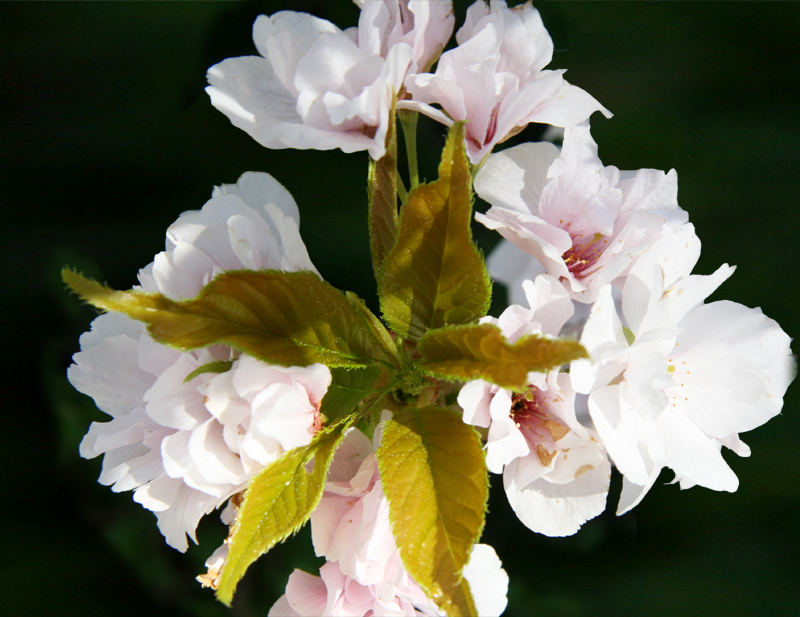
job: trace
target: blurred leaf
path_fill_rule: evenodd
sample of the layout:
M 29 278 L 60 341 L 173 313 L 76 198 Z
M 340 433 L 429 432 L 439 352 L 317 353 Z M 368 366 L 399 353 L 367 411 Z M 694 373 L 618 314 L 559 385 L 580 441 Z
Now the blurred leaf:
M 352 424 L 353 418 L 348 418 L 319 432 L 308 446 L 293 449 L 269 466 L 253 479 L 248 488 L 232 530 L 229 553 L 220 575 L 216 595 L 221 602 L 229 606 L 237 585 L 249 566 L 259 557 L 275 545 L 300 529 L 308 519 L 321 498 L 328 469 L 335 451 L 342 439 L 345 431 Z M 313 468 L 309 471 L 307 465 L 312 460 Z
M 588 357 L 584 349 L 577 341 L 564 339 L 550 339 L 533 335 L 523 336 L 513 344 L 508 342 L 498 327 L 492 324 L 463 325 L 429 331 L 421 341 L 418 349 L 423 356 L 418 365 L 431 374 L 439 378 L 464 380 L 483 379 L 509 389 L 522 390 L 527 386 L 527 374 L 531 371 L 545 371 L 576 359 Z
M 408 572 L 447 615 L 475 615 L 476 611 L 468 583 L 460 574 L 483 528 L 488 492 L 488 476 L 479 436 L 473 428 L 463 423 L 459 414 L 437 407 L 404 409 L 384 424 L 383 435 L 377 454 L 382 484 L 390 505 L 390 519 L 398 550 Z
M 161 295 L 139 291 L 117 292 L 65 268 L 62 272 L 63 279 L 78 295 L 98 308 L 121 312 L 148 324 L 148 331 L 155 340 L 182 349 L 191 349 L 222 343 L 270 363 L 304 366 L 318 362 L 334 367 L 365 367 L 377 361 L 393 364 L 395 351 L 388 333 L 377 334 L 376 318 L 366 319 L 363 305 L 354 305 L 353 296 L 346 296 L 310 272 L 250 271 L 230 271 L 219 276 L 205 286 L 195 299 L 178 302 Z
M 482 256 L 472 241 L 470 226 L 472 209 L 471 176 L 465 152 L 463 123 L 457 123 L 450 130 L 442 155 L 437 180 L 413 189 L 402 209 L 398 239 L 386 258 L 379 283 L 381 309 L 388 324 L 400 336 L 413 340 L 421 338 L 427 330 L 453 324 L 471 323 L 485 315 L 490 301 L 491 285 Z

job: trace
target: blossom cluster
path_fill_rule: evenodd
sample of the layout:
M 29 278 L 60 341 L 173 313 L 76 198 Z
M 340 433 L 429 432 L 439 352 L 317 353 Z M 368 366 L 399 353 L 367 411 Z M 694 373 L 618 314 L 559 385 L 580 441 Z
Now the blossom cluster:
M 525 527 L 548 536 L 568 536 L 605 509 L 612 467 L 624 478 L 617 514 L 635 508 L 667 467 L 681 486 L 734 492 L 739 482 L 722 455 L 723 446 L 744 457 L 750 452 L 739 436 L 777 415 L 796 368 L 787 334 L 757 308 L 707 299 L 735 270 L 726 264 L 707 275 L 693 273 L 701 243 L 677 199 L 677 173 L 648 169 L 625 171 L 602 164 L 588 123 L 592 113 L 611 114 L 588 93 L 563 79 L 564 70 L 548 69 L 554 46 L 533 4 L 508 7 L 504 0 L 475 1 L 455 35 L 456 46 L 444 51 L 456 27 L 450 0 L 355 0 L 361 11 L 357 27 L 346 29 L 305 13 L 285 11 L 256 19 L 252 35 L 259 55 L 227 59 L 209 68 L 207 91 L 214 106 L 266 148 L 366 150 L 373 162 L 384 158 L 397 114 L 423 114 L 449 127 L 465 121 L 464 149 L 473 167 L 472 188 L 490 207 L 475 219 L 504 238 L 488 258 L 488 273 L 508 288 L 510 305 L 497 317 L 483 317 L 480 322 L 497 326 L 510 347 L 523 340 L 578 339 L 586 355 L 545 371 L 529 371 L 524 388 L 507 388 L 488 378 L 460 380 L 456 399 L 463 423 L 480 428 L 488 472 L 501 475 L 509 504 Z M 104 456 L 100 482 L 117 491 L 134 491 L 134 500 L 153 512 L 167 544 L 185 552 L 201 517 L 223 506 L 223 521 L 235 530 L 242 498 L 255 477 L 289 452 L 312 443 L 329 421 L 320 409 L 334 378 L 324 362 L 287 366 L 270 363 L 222 343 L 195 349 L 177 349 L 160 342 L 141 322 L 117 312 L 95 318 L 67 374 L 74 388 L 90 396 L 112 420 L 92 423 L 79 448 L 82 457 Z M 314 552 L 327 560 L 316 576 L 296 569 L 269 615 L 441 615 L 437 598 L 408 572 L 377 455 L 383 423 L 350 427 L 333 456 L 320 499 L 310 515 Z M 218 186 L 202 209 L 184 213 L 167 229 L 166 248 L 138 273 L 139 290 L 177 301 L 195 298 L 216 276 L 233 271 L 317 272 L 300 237 L 298 208 L 288 191 L 268 173 L 246 172 L 235 184 Z M 492 547 L 475 542 L 460 575 L 468 583 L 478 615 L 499 615 L 505 608 L 508 579 Z M 529 142 L 494 152 L 494 148 L 533 122 L 563 128 L 563 143 Z M 202 584 L 216 588 L 229 555 L 228 540 L 209 559 Z M 379 405 L 381 420 L 391 419 L 397 405 Z
M 546 143 L 526 143 L 490 156 L 475 180 L 476 192 L 492 206 L 476 219 L 505 238 L 488 261 L 493 278 L 506 283 L 516 301 L 495 321 L 511 341 L 530 332 L 552 336 L 576 335 L 591 356 L 547 374 L 531 374 L 529 391 L 516 394 L 480 380 L 466 385 L 459 395 L 465 422 L 489 428 L 487 462 L 491 471 L 502 473 L 509 502 L 527 527 L 548 535 L 567 535 L 604 510 L 609 481 L 609 458 L 624 477 L 618 515 L 630 510 L 645 496 L 665 466 L 671 469 L 683 488 L 699 485 L 716 490 L 735 491 L 739 483 L 720 453 L 723 446 L 744 457 L 750 452 L 738 435 L 764 423 L 781 411 L 783 395 L 795 373 L 787 335 L 761 311 L 726 301 L 704 302 L 735 269 L 723 264 L 711 275 L 691 274 L 700 254 L 700 242 L 677 200 L 677 175 L 649 169 L 625 172 L 602 164 L 586 124 L 565 129 L 562 150 Z

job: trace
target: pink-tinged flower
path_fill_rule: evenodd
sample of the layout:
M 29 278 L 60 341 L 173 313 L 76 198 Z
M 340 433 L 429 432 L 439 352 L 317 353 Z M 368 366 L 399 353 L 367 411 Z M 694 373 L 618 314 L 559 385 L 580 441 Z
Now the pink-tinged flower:
M 339 563 L 329 561 L 320 568 L 320 577 L 295 569 L 289 578 L 285 594 L 278 599 L 269 612 L 269 617 L 309 617 L 332 616 L 354 617 L 391 616 L 415 617 L 420 616 L 440 617 L 444 615 L 418 588 L 411 596 L 400 593 L 390 597 L 376 595 L 374 587 L 362 584 L 342 572 Z M 508 579 L 494 550 L 486 544 L 475 544 L 463 574 L 469 581 L 476 605 L 476 613 L 482 617 L 499 616 L 505 610 Z
M 239 356 L 223 345 L 184 353 L 151 340 L 143 324 L 114 313 L 99 316 L 80 340 L 81 347 L 67 373 L 71 384 L 78 390 L 92 397 L 99 408 L 113 418 L 107 422 L 93 422 L 79 449 L 84 459 L 104 455 L 100 482 L 118 491 L 134 490 L 134 499 L 156 514 L 159 528 L 169 544 L 182 551 L 187 548 L 187 535 L 193 539 L 198 520 L 244 488 L 251 477 L 285 451 L 309 442 L 320 424 L 319 406 L 332 377 L 326 366 L 288 367 L 272 366 L 251 357 Z M 299 236 L 297 208 L 288 192 L 268 174 L 247 173 L 234 185 L 222 185 L 201 211 L 183 213 L 167 232 L 167 249 L 138 275 L 143 289 L 179 299 L 192 297 L 210 280 L 224 270 L 245 268 L 314 269 Z M 202 372 L 204 366 L 213 364 L 224 373 Z
M 343 573 L 364 584 L 376 586 L 379 590 L 378 595 L 389 595 L 400 584 L 406 586 L 412 582 L 406 573 L 396 547 L 389 520 L 389 504 L 383 492 L 373 446 L 359 431 L 351 431 L 335 455 L 321 501 L 311 516 L 312 538 L 316 554 L 338 563 Z
M 621 319 L 607 286 L 601 290 L 580 339 L 592 358 L 571 363 L 571 377 L 577 390 L 589 394 L 588 406 L 595 428 L 615 465 L 625 477 L 618 510 L 621 514 L 638 504 L 665 466 L 673 470 L 683 489 L 697 484 L 714 490 L 735 491 L 739 481 L 720 453 L 722 445 L 745 457 L 750 451 L 737 435 L 761 425 L 780 411 L 784 392 L 794 376 L 795 365 L 789 346 L 790 340 L 776 322 L 763 315 L 760 309 L 752 309 L 726 300 L 703 304 L 706 297 L 734 271 L 726 264 L 710 276 L 689 275 L 700 250 L 688 232 L 663 239 L 637 261 L 628 276 L 622 294 Z
M 253 28 L 253 39 L 260 55 L 227 59 L 209 68 L 207 91 L 213 105 L 227 116 L 234 125 L 246 131 L 261 144 L 269 148 L 326 149 L 338 148 L 345 152 L 367 150 L 374 160 L 383 156 L 392 105 L 408 72 L 431 64 L 451 35 L 453 23 L 451 2 L 396 1 L 363 3 L 358 29 L 341 30 L 330 22 L 304 13 L 285 11 L 257 18 Z
M 509 9 L 504 0 L 492 0 L 490 4 L 479 0 L 468 8 L 465 22 L 456 35 L 458 46 L 441 55 L 435 72 L 410 75 L 406 80 L 406 87 L 413 99 L 400 102 L 399 106 L 419 111 L 447 125 L 455 121 L 467 120 L 467 150 L 471 161 L 476 165 L 499 143 L 523 129 L 528 123 L 535 122 L 564 127 L 575 125 L 587 119 L 595 111 L 602 111 L 608 118 L 611 114 L 585 91 L 566 82 L 563 77 L 564 70 L 543 70 L 552 59 L 553 45 L 537 11 L 528 3 Z
M 410 46 L 414 52 L 408 73 L 415 73 L 427 70 L 436 60 L 451 37 L 454 26 L 454 14 L 451 0 L 386 0 L 379 2 L 367 0 L 353 0 L 361 9 L 358 28 L 358 42 L 361 49 L 377 56 L 386 57 L 391 47 L 402 42 Z
M 345 617 L 398 616 L 439 615 L 434 606 L 418 588 L 417 598 L 411 598 L 402 593 L 397 593 L 391 596 L 379 596 L 373 586 L 361 584 L 358 580 L 343 573 L 339 563 L 329 561 L 320 568 L 320 577 L 295 569 L 291 574 L 288 581 L 285 594 L 279 598 L 269 611 L 269 617 L 303 617 L 340 616 Z M 420 605 L 429 610 L 417 610 Z
M 323 497 L 311 517 L 312 537 L 317 555 L 326 557 L 327 563 L 321 568 L 319 577 L 296 570 L 290 577 L 286 592 L 271 609 L 270 615 L 441 615 L 440 611 L 405 570 L 395 544 L 389 519 L 389 505 L 382 489 L 373 444 L 359 431 L 351 430 L 336 453 L 330 469 Z M 480 615 L 499 615 L 505 609 L 508 579 L 494 550 L 487 545 L 476 544 L 463 573 L 469 583 Z
M 622 280 L 636 257 L 661 237 L 673 233 L 686 223 L 687 215 L 677 204 L 677 176 L 674 170 L 667 173 L 651 169 L 623 172 L 612 166 L 603 166 L 587 124 L 565 129 L 562 151 L 548 143 L 524 143 L 491 156 L 475 178 L 476 193 L 493 206 L 484 214 L 476 214 L 476 220 L 492 229 L 540 262 L 546 272 L 561 280 L 574 299 L 590 303 L 603 285 Z
M 568 374 L 555 370 L 545 374 L 529 373 L 530 386 L 524 393 L 515 393 L 480 380 L 467 382 L 457 397 L 466 423 L 488 428 L 486 460 L 490 472 L 503 473 L 504 487 L 510 504 L 521 521 L 532 530 L 550 536 L 563 536 L 575 533 L 582 524 L 604 510 L 610 475 L 610 464 L 594 432 L 578 422 L 575 409 L 575 396 Z M 527 334 L 557 336 L 572 313 L 572 301 L 557 280 L 541 274 L 534 282 L 527 281 L 522 284 L 531 309 L 513 304 L 496 320 L 489 318 L 484 321 L 496 323 L 511 342 Z

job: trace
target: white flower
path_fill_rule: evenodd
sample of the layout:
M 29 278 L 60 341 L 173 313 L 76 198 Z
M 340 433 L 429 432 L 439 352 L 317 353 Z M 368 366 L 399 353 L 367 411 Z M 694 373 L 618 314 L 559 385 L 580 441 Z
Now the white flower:
M 228 347 L 218 346 L 184 353 L 152 341 L 142 324 L 119 314 L 104 314 L 93 321 L 91 331 L 80 337 L 81 351 L 75 354 L 67 376 L 74 387 L 93 398 L 98 407 L 113 418 L 107 422 L 93 422 L 79 449 L 85 459 L 104 454 L 101 482 L 116 491 L 135 490 L 134 499 L 156 514 L 159 528 L 171 546 L 184 551 L 201 517 L 244 488 L 253 475 L 288 449 L 307 443 L 319 427 L 319 405 L 332 377 L 324 365 L 290 368 L 271 366 L 248 356 L 236 357 Z M 222 185 L 201 211 L 183 213 L 167 232 L 167 249 L 139 274 L 142 288 L 178 299 L 195 296 L 205 283 L 224 270 L 248 268 L 314 269 L 299 236 L 297 208 L 288 192 L 269 174 L 246 173 L 236 185 Z M 226 372 L 202 372 L 187 381 L 187 377 L 213 362 Z
M 466 383 L 457 398 L 466 423 L 488 428 L 486 461 L 490 472 L 503 473 L 504 487 L 510 504 L 521 521 L 532 530 L 550 536 L 563 536 L 575 533 L 583 523 L 604 511 L 610 476 L 610 464 L 593 431 L 581 425 L 576 416 L 575 395 L 567 374 L 555 370 L 548 373 L 530 373 L 528 378 L 531 383 L 525 393 L 514 393 L 480 380 Z M 488 317 L 485 321 L 496 323 L 512 343 L 525 334 L 557 335 L 572 313 L 572 302 L 557 280 L 541 274 L 534 282 L 524 281 L 523 287 L 531 309 L 512 304 L 496 321 Z
M 531 121 L 563 127 L 574 125 L 585 120 L 596 110 L 611 116 L 592 96 L 562 79 L 563 70 L 543 70 L 552 58 L 553 45 L 537 11 L 528 3 L 509 9 L 504 0 L 494 0 L 488 5 L 483 0 L 479 0 L 468 8 L 465 22 L 455 36 L 459 46 L 442 54 L 434 74 L 409 75 L 405 86 L 412 96 L 412 101 L 403 101 L 397 106 L 416 110 L 448 125 L 454 121 L 467 120 L 467 150 L 471 161 L 477 165 L 495 145 L 520 131 Z M 432 104 L 438 104 L 446 113 L 433 108 Z
M 540 261 L 546 272 L 562 280 L 574 299 L 591 303 L 602 285 L 620 280 L 627 272 L 635 258 L 660 237 L 673 233 L 687 221 L 687 214 L 677 205 L 677 177 L 674 170 L 667 173 L 650 169 L 624 173 L 612 166 L 604 167 L 597 155 L 597 147 L 590 134 L 588 124 L 566 129 L 561 153 L 550 143 L 525 143 L 490 156 L 485 165 L 476 176 L 475 187 L 477 194 L 492 205 L 486 214 L 476 214 L 476 219 Z
M 440 611 L 404 569 L 390 526 L 388 501 L 382 490 L 373 444 L 359 431 L 352 429 L 347 435 L 335 454 L 321 501 L 311 516 L 312 536 L 316 553 L 329 561 L 320 570 L 321 578 L 296 570 L 290 576 L 285 595 L 278 600 L 269 613 L 274 616 L 291 615 L 315 616 L 320 615 L 441 615 Z M 463 573 L 469 583 L 479 615 L 499 615 L 505 609 L 508 578 L 494 550 L 489 545 L 475 544 Z
M 361 9 L 358 28 L 358 40 L 360 48 L 375 55 L 386 57 L 390 48 L 399 43 L 406 43 L 413 49 L 413 56 L 408 73 L 417 73 L 428 69 L 436 60 L 452 35 L 454 24 L 452 0 L 384 0 L 377 2 L 369 0 L 353 0 Z
M 783 394 L 794 376 L 795 364 L 789 348 L 790 339 L 775 322 L 760 312 L 726 300 L 703 304 L 706 297 L 734 271 L 727 264 L 708 276 L 688 275 L 699 253 L 699 243 L 689 231 L 662 239 L 635 264 L 627 278 L 622 295 L 622 321 L 606 286 L 602 289 L 589 317 L 581 341 L 593 359 L 572 362 L 571 375 L 576 389 L 589 394 L 588 405 L 594 425 L 611 458 L 625 479 L 618 509 L 620 514 L 635 506 L 654 483 L 663 467 L 671 468 L 683 489 L 697 484 L 715 490 L 735 491 L 738 486 L 737 478 L 720 453 L 723 445 L 746 457 L 750 451 L 737 435 L 763 424 L 781 410 Z
M 257 18 L 253 28 L 253 38 L 260 55 L 227 59 L 209 68 L 207 90 L 213 105 L 260 143 L 268 148 L 329 149 L 338 148 L 345 152 L 368 150 L 373 160 L 383 157 L 393 101 L 401 89 L 407 72 L 430 64 L 449 38 L 453 23 L 451 2 L 396 1 L 390 2 L 365 2 L 363 6 L 358 29 L 341 30 L 330 22 L 304 13 L 285 11 Z

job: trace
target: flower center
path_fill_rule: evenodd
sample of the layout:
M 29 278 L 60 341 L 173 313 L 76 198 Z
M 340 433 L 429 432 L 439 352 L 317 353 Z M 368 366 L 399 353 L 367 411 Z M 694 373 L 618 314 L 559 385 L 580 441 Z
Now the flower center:
M 528 391 L 512 395 L 512 404 L 509 414 L 527 441 L 532 451 L 536 453 L 542 465 L 548 466 L 558 449 L 555 443 L 569 432 L 569 428 L 551 416 L 547 408 L 547 401 L 543 392 L 534 386 L 529 386 Z
M 595 233 L 587 237 L 580 233 L 569 232 L 572 242 L 572 246 L 561 255 L 568 269 L 577 279 L 588 275 L 590 270 L 605 250 L 609 239 L 599 233 Z
M 675 382 L 674 386 L 663 391 L 670 399 L 670 403 L 672 407 L 677 407 L 690 399 L 686 395 L 686 383 L 690 381 L 692 373 L 685 360 L 676 360 L 670 356 L 667 361 L 667 372 Z

